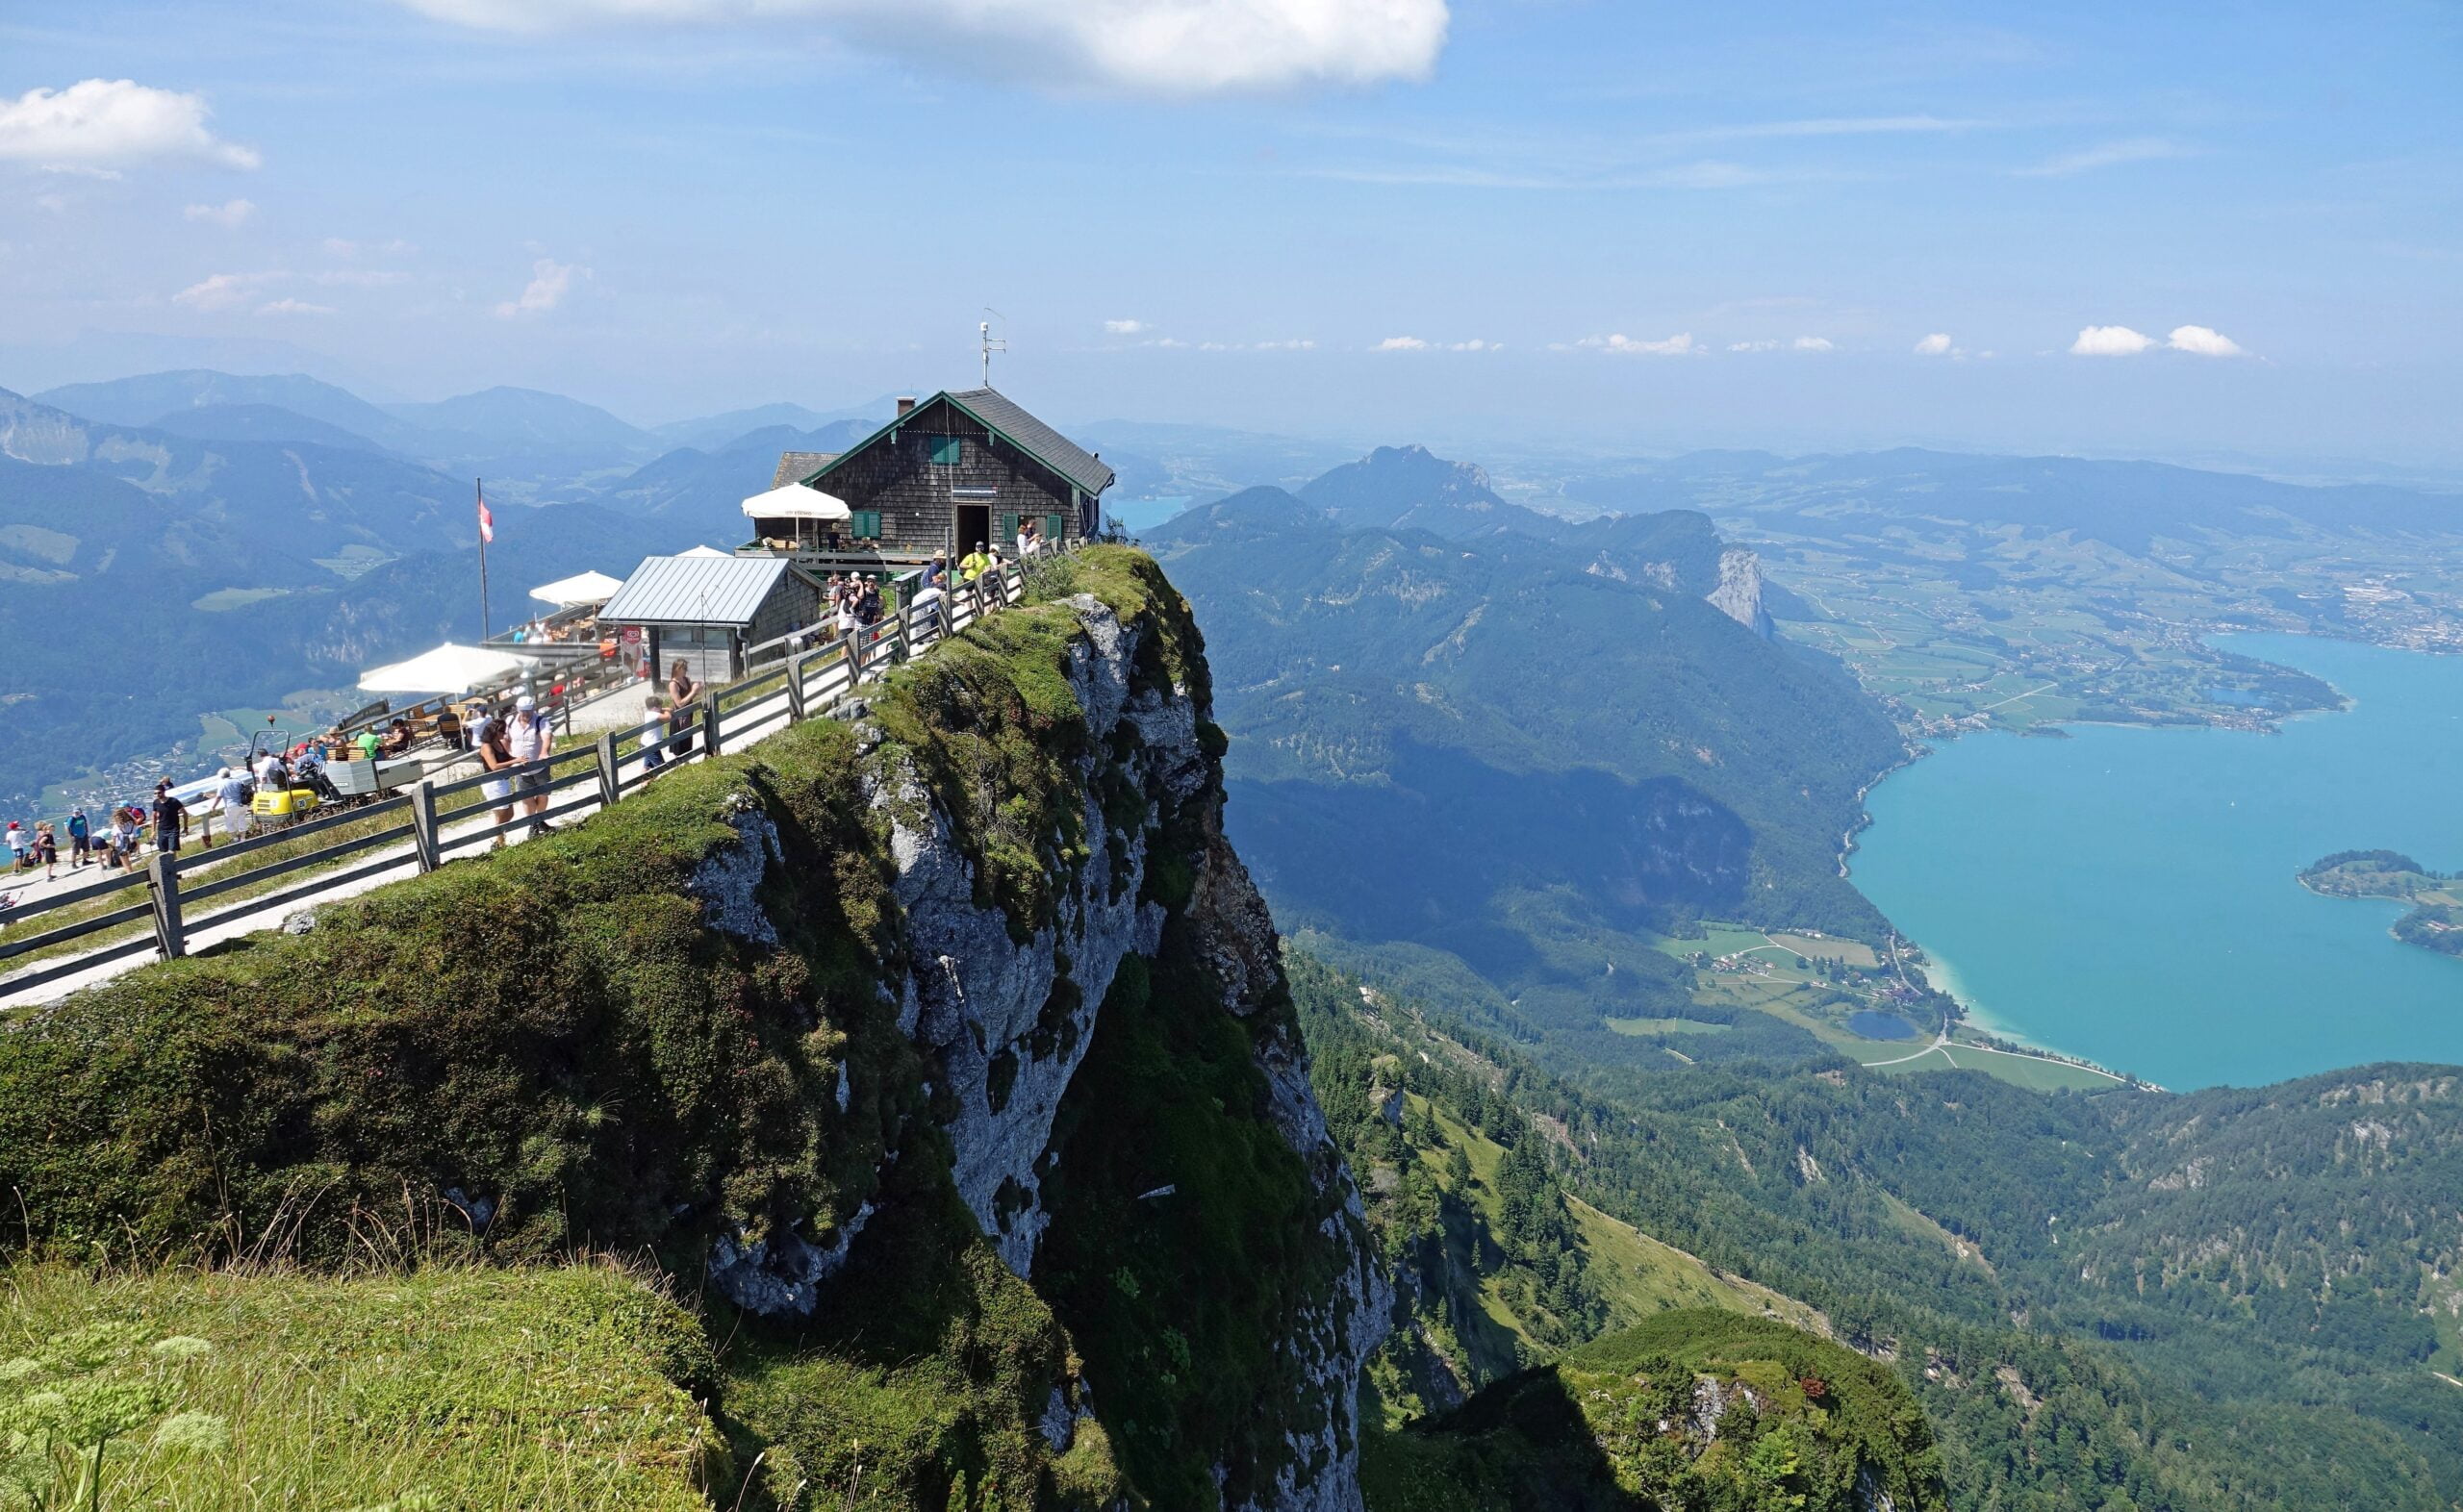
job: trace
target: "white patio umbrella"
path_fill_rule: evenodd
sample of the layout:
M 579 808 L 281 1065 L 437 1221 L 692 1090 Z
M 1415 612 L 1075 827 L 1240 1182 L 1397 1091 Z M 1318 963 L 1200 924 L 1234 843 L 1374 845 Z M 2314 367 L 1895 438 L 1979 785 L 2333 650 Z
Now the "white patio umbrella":
M 844 500 L 801 484 L 789 484 L 742 500 L 742 511 L 748 517 L 828 521 L 848 521 L 851 517 L 850 507 Z
M 371 693 L 457 693 L 519 671 L 533 660 L 495 650 L 450 642 L 417 657 L 364 672 L 357 685 L 361 691 Z
M 590 570 L 532 589 L 530 596 L 563 608 L 603 603 L 622 586 L 622 581 L 596 570 Z

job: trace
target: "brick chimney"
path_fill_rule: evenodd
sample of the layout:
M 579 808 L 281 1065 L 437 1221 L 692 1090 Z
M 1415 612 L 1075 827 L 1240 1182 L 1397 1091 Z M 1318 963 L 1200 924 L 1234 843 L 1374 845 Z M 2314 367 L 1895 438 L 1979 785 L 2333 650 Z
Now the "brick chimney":
M 918 402 L 915 396 L 901 395 L 897 398 L 897 416 L 902 418 L 911 413 L 916 407 Z

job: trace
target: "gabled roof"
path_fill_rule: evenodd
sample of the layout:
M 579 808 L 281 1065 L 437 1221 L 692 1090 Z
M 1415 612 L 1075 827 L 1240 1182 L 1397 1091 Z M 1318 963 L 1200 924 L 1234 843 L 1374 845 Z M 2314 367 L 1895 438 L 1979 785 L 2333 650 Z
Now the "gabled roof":
M 840 464 L 871 447 L 875 442 L 911 423 L 931 404 L 946 401 L 1086 493 L 1099 494 L 1114 481 L 1114 470 L 995 390 L 986 388 L 970 391 L 941 391 L 910 413 L 892 420 L 860 442 L 795 480 L 815 486 Z
M 772 489 L 775 489 L 799 482 L 812 475 L 834 460 L 838 453 L 796 451 L 784 451 L 774 474 Z
M 601 621 L 630 625 L 670 624 L 749 624 L 759 607 L 792 565 L 784 557 L 718 555 L 647 556 L 599 612 Z

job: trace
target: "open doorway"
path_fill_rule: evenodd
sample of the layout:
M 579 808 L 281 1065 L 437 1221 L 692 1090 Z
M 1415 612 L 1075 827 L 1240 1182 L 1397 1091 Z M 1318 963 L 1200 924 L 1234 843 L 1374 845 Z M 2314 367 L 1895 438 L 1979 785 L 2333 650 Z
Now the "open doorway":
M 990 509 L 988 505 L 960 505 L 954 506 L 954 518 L 956 535 L 954 556 L 962 556 L 974 550 L 978 544 L 990 542 Z

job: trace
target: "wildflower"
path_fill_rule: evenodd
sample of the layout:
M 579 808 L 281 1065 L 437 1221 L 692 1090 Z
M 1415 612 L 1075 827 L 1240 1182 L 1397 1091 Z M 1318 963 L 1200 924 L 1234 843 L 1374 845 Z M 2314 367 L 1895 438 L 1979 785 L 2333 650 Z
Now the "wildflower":
M 157 1356 L 175 1361 L 186 1361 L 213 1352 L 214 1347 L 211 1341 L 200 1337 L 186 1335 L 175 1335 L 164 1338 L 152 1346 L 151 1352 Z
M 217 1415 L 201 1411 L 184 1411 L 165 1419 L 157 1428 L 153 1436 L 154 1448 L 171 1452 L 216 1455 L 228 1449 L 230 1440 L 229 1428 L 225 1420 Z

